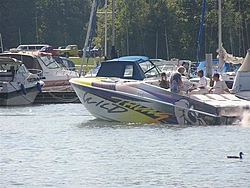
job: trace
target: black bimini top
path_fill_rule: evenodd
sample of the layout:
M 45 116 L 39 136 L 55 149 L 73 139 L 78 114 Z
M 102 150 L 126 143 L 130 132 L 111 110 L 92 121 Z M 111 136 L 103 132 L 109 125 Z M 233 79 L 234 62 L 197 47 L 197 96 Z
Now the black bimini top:
M 97 77 L 115 77 L 127 79 L 143 80 L 145 77 L 145 70 L 139 65 L 144 62 L 148 64 L 146 67 L 151 68 L 156 66 L 150 61 L 148 57 L 142 56 L 126 56 L 124 57 L 116 58 L 111 60 L 105 61 L 101 63 L 101 66 L 97 74 Z

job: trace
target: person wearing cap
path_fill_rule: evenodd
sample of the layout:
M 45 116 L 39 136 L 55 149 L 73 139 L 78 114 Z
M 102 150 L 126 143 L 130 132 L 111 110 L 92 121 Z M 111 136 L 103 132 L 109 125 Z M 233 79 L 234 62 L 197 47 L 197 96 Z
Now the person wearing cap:
M 178 66 L 177 72 L 175 72 L 171 75 L 170 82 L 171 86 L 170 88 L 171 92 L 177 93 L 181 94 L 184 87 L 184 85 L 182 81 L 182 75 L 184 74 L 185 70 L 186 69 L 182 66 L 180 66 L 179 68 Z

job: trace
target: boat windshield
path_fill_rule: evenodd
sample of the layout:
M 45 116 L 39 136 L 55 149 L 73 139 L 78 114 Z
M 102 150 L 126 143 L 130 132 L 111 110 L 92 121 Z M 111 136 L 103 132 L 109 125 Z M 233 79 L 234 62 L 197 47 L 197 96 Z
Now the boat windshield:
M 25 49 L 25 46 L 21 45 L 20 44 L 17 48 L 17 50 L 21 50 L 19 51 L 23 50 L 27 50 L 27 46 Z
M 24 73 L 28 73 L 29 72 L 27 68 L 22 64 L 23 65 L 20 65 L 17 72 L 23 74 Z
M 22 64 L 21 65 L 15 64 L 16 65 L 10 64 L 3 64 L 5 65 L 0 65 L 0 72 L 15 72 L 17 71 L 19 73 L 25 73 L 29 72 L 26 67 Z
M 96 75 L 98 72 L 101 66 L 101 64 L 97 66 L 90 70 L 84 77 L 92 77 L 96 76 Z
M 157 66 L 160 70 L 161 72 L 165 72 L 167 77 L 170 77 L 171 73 L 175 71 L 177 71 L 177 69 L 178 67 L 173 64 L 164 64 L 166 65 L 161 65 Z
M 47 68 L 52 69 L 60 68 L 60 67 L 56 61 L 52 57 L 47 55 L 48 56 L 40 56 L 40 58 Z
M 228 71 L 237 72 L 241 65 L 242 64 L 234 64 L 230 63 L 229 65 L 229 69 L 231 69 Z
M 146 62 L 143 62 L 139 64 L 144 73 L 146 78 L 159 77 L 160 73 L 160 71 L 158 67 L 149 61 L 144 61 Z

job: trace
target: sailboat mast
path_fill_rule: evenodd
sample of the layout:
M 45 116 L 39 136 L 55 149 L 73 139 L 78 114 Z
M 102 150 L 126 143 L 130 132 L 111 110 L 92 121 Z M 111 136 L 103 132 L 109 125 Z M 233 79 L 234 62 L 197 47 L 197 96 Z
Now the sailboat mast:
M 83 54 L 81 64 L 79 76 L 81 77 L 81 76 L 83 72 L 83 67 L 84 61 L 86 54 L 86 50 L 88 45 L 91 29 L 91 27 L 93 19 L 94 12 L 96 5 L 96 0 L 93 0 L 91 12 L 89 22 L 87 33 L 84 46 L 83 50 Z
M 222 48 L 222 30 L 221 23 L 222 25 L 221 18 L 221 0 L 218 0 L 218 44 L 219 60 L 219 68 L 222 64 L 221 54 Z
M 115 0 L 112 0 L 112 46 L 115 46 Z
M 105 49 L 104 54 L 106 60 L 107 57 L 107 0 L 105 0 Z
M 203 0 L 202 13 L 202 15 L 200 23 L 200 28 L 198 38 L 197 50 L 196 59 L 196 65 L 198 66 L 199 63 L 200 49 L 202 41 L 202 35 L 204 22 L 205 16 L 206 4 L 206 0 Z

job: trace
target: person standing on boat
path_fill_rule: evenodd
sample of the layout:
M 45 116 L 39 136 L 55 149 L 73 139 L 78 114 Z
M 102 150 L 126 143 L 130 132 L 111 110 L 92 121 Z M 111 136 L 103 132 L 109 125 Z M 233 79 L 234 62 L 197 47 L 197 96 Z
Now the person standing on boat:
M 184 74 L 185 70 L 186 69 L 182 66 L 180 66 L 177 70 L 177 72 L 176 72 L 171 75 L 170 82 L 171 86 L 170 88 L 171 92 L 178 93 L 180 93 L 181 94 L 184 87 L 184 85 L 182 81 L 182 75 Z
M 161 74 L 161 79 L 159 81 L 159 86 L 162 88 L 168 89 L 169 87 L 169 81 L 167 79 L 166 74 L 167 73 L 163 72 Z
M 219 79 L 220 75 L 218 73 L 214 73 L 213 78 L 214 82 L 214 86 L 209 90 L 209 93 L 218 94 L 223 94 L 224 92 L 225 91 L 229 93 L 231 93 L 233 92 L 229 90 L 225 82 L 225 81 Z
M 204 78 L 204 74 L 203 70 L 199 70 L 197 73 L 197 74 L 200 78 L 200 79 L 198 83 L 197 87 L 192 87 L 188 89 L 188 91 L 193 93 L 194 94 L 203 94 L 208 93 L 207 85 L 207 81 L 205 77 Z

